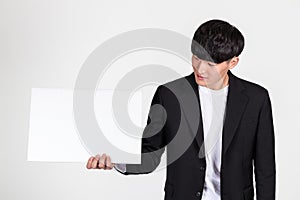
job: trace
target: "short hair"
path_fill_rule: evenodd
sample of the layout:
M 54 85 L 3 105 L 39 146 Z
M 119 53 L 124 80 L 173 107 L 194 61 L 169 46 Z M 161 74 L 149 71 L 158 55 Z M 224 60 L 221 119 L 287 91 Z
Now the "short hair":
M 230 59 L 236 56 L 239 56 L 243 50 L 244 46 L 244 38 L 241 32 L 234 26 L 225 21 L 214 19 L 215 20 L 210 20 L 200 25 L 194 34 L 192 43 L 191 48 L 192 53 L 201 59 L 209 61 L 216 63 L 221 63 Z

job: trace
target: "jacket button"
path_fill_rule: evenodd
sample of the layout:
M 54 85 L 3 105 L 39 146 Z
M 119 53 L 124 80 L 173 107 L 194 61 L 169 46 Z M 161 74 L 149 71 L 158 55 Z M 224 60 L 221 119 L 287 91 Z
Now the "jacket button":
M 201 192 L 199 190 L 196 194 L 197 197 L 200 197 L 201 196 Z
M 206 170 L 205 169 L 205 167 L 201 166 L 200 169 L 202 171 Z

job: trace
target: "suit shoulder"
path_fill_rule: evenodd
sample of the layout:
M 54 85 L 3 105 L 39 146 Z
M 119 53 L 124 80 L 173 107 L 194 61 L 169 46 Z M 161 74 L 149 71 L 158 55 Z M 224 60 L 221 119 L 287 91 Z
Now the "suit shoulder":
M 255 97 L 259 96 L 263 96 L 264 97 L 269 95 L 268 89 L 267 89 L 263 86 L 257 83 L 247 80 L 237 77 L 236 77 L 242 84 L 245 88 L 247 93 L 251 96 L 255 96 Z
M 167 82 L 158 86 L 158 89 L 163 90 L 167 89 L 168 90 L 172 89 L 170 88 L 176 89 L 174 88 L 178 88 L 186 83 L 188 83 L 187 79 L 186 78 L 188 77 L 179 77 L 181 78 L 177 78 L 173 80 Z
M 187 93 L 191 94 L 191 91 L 193 91 L 192 86 L 188 79 L 186 78 L 189 76 L 184 76 L 186 77 L 182 77 L 176 78 L 170 81 L 168 81 L 158 86 L 156 91 L 159 95 L 160 96 L 167 99 L 172 99 L 177 98 L 183 94 L 183 93 Z

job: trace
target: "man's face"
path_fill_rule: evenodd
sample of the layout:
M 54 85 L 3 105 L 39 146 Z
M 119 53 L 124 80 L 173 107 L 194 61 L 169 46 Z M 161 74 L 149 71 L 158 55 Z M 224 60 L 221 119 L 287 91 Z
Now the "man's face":
M 229 69 L 231 69 L 236 65 L 238 61 L 238 60 L 237 56 L 228 61 L 224 61 L 224 62 L 218 64 L 200 59 L 196 55 L 192 55 L 192 66 L 194 71 L 195 79 L 198 85 L 204 86 L 209 88 L 212 89 L 220 89 L 227 85 L 228 83 L 228 77 L 227 73 Z

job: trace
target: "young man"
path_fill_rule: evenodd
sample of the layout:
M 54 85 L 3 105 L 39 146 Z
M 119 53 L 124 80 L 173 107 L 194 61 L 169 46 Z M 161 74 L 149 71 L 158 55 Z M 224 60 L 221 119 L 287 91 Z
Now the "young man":
M 238 64 L 240 55 L 244 46 L 244 37 L 237 28 L 224 21 L 218 20 L 211 20 L 204 23 L 196 30 L 191 47 L 193 55 L 192 60 L 193 73 L 187 76 L 159 86 L 154 94 L 152 105 L 161 105 L 162 109 L 150 110 L 147 126 L 144 131 L 142 142 L 142 161 L 141 165 L 127 164 L 112 164 L 108 155 L 99 155 L 90 158 L 87 164 L 87 169 L 110 169 L 114 167 L 123 174 L 136 174 L 149 173 L 155 170 L 167 144 L 167 176 L 165 186 L 165 200 L 188 200 L 192 199 L 213 200 L 254 200 L 253 171 L 254 167 L 256 196 L 258 200 L 275 200 L 275 182 L 276 178 L 275 159 L 274 133 L 271 104 L 268 92 L 265 88 L 237 77 L 230 71 Z

